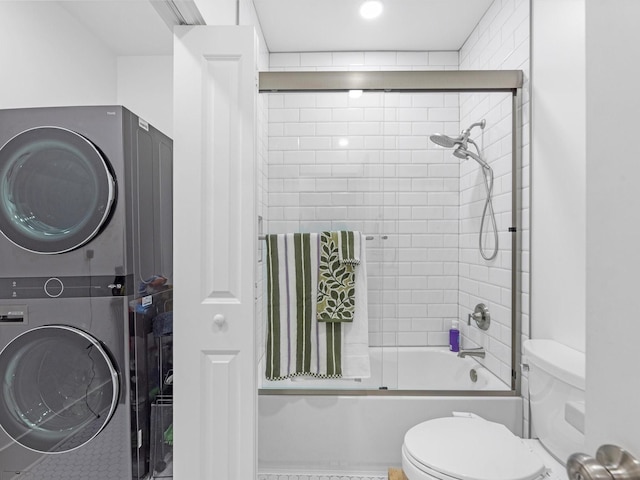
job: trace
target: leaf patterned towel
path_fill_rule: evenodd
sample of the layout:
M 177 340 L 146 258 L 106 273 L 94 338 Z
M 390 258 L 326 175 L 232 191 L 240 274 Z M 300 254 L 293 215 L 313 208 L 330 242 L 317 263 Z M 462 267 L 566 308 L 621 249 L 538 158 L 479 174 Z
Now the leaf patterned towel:
M 353 322 L 355 307 L 355 268 L 359 259 L 352 256 L 354 242 L 360 241 L 360 234 L 356 235 L 352 232 L 322 232 L 321 241 L 317 297 L 317 320 L 321 322 Z M 352 240 L 349 244 L 349 236 L 340 237 L 344 233 L 349 233 Z

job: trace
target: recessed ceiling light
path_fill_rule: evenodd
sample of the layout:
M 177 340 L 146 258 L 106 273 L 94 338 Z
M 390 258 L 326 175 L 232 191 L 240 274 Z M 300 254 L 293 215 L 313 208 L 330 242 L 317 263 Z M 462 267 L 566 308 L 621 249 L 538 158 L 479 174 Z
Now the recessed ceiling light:
M 377 0 L 368 0 L 361 4 L 360 10 L 360 14 L 363 18 L 368 19 L 373 19 L 377 17 L 382 13 L 383 9 L 383 5 L 381 1 Z

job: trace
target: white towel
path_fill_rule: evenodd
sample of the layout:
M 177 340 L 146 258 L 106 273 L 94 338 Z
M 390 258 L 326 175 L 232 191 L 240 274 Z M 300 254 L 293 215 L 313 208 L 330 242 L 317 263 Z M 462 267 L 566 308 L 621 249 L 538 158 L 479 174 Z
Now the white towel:
M 360 232 L 356 232 L 355 238 L 359 255 L 360 264 L 356 267 L 355 286 L 355 309 L 353 322 L 342 323 L 343 334 L 342 362 L 343 360 L 342 378 L 348 379 L 361 378 L 369 378 L 371 374 L 369 351 L 369 340 L 367 280 L 365 238 Z

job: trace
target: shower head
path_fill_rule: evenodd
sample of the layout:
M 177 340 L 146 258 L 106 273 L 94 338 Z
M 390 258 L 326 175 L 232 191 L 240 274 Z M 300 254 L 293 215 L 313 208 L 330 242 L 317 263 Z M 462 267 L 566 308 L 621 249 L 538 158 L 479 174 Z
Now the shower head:
M 473 143 L 473 141 L 469 139 L 470 132 L 474 127 L 478 126 L 484 129 L 487 122 L 484 119 L 479 122 L 474 123 L 466 129 L 462 131 L 457 138 L 453 138 L 449 136 L 443 134 L 435 133 L 429 137 L 432 142 L 436 144 L 445 148 L 453 148 L 457 146 L 467 149 L 467 142 L 470 141 Z
M 462 137 L 457 137 L 459 138 L 454 139 L 446 135 L 436 133 L 429 137 L 432 142 L 436 144 L 445 148 L 452 148 L 461 143 Z

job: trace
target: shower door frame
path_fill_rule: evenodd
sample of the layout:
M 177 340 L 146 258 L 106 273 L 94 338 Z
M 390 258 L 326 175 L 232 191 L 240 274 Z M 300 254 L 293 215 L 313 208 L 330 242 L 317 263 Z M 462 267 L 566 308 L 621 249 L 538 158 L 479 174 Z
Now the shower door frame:
M 258 93 L 343 92 L 360 89 L 364 92 L 447 93 L 510 93 L 512 98 L 512 208 L 511 226 L 507 229 L 511 234 L 512 267 L 511 278 L 511 324 L 512 328 L 511 349 L 511 391 L 496 391 L 458 390 L 454 391 L 432 390 L 422 390 L 292 389 L 259 389 L 259 395 L 431 395 L 444 396 L 448 395 L 467 396 L 521 396 L 521 375 L 518 367 L 520 363 L 522 323 L 521 284 L 522 262 L 521 254 L 522 238 L 522 220 L 519 214 L 522 204 L 522 91 L 524 75 L 522 70 L 477 70 L 435 71 L 339 71 L 323 72 L 311 71 L 259 72 Z

